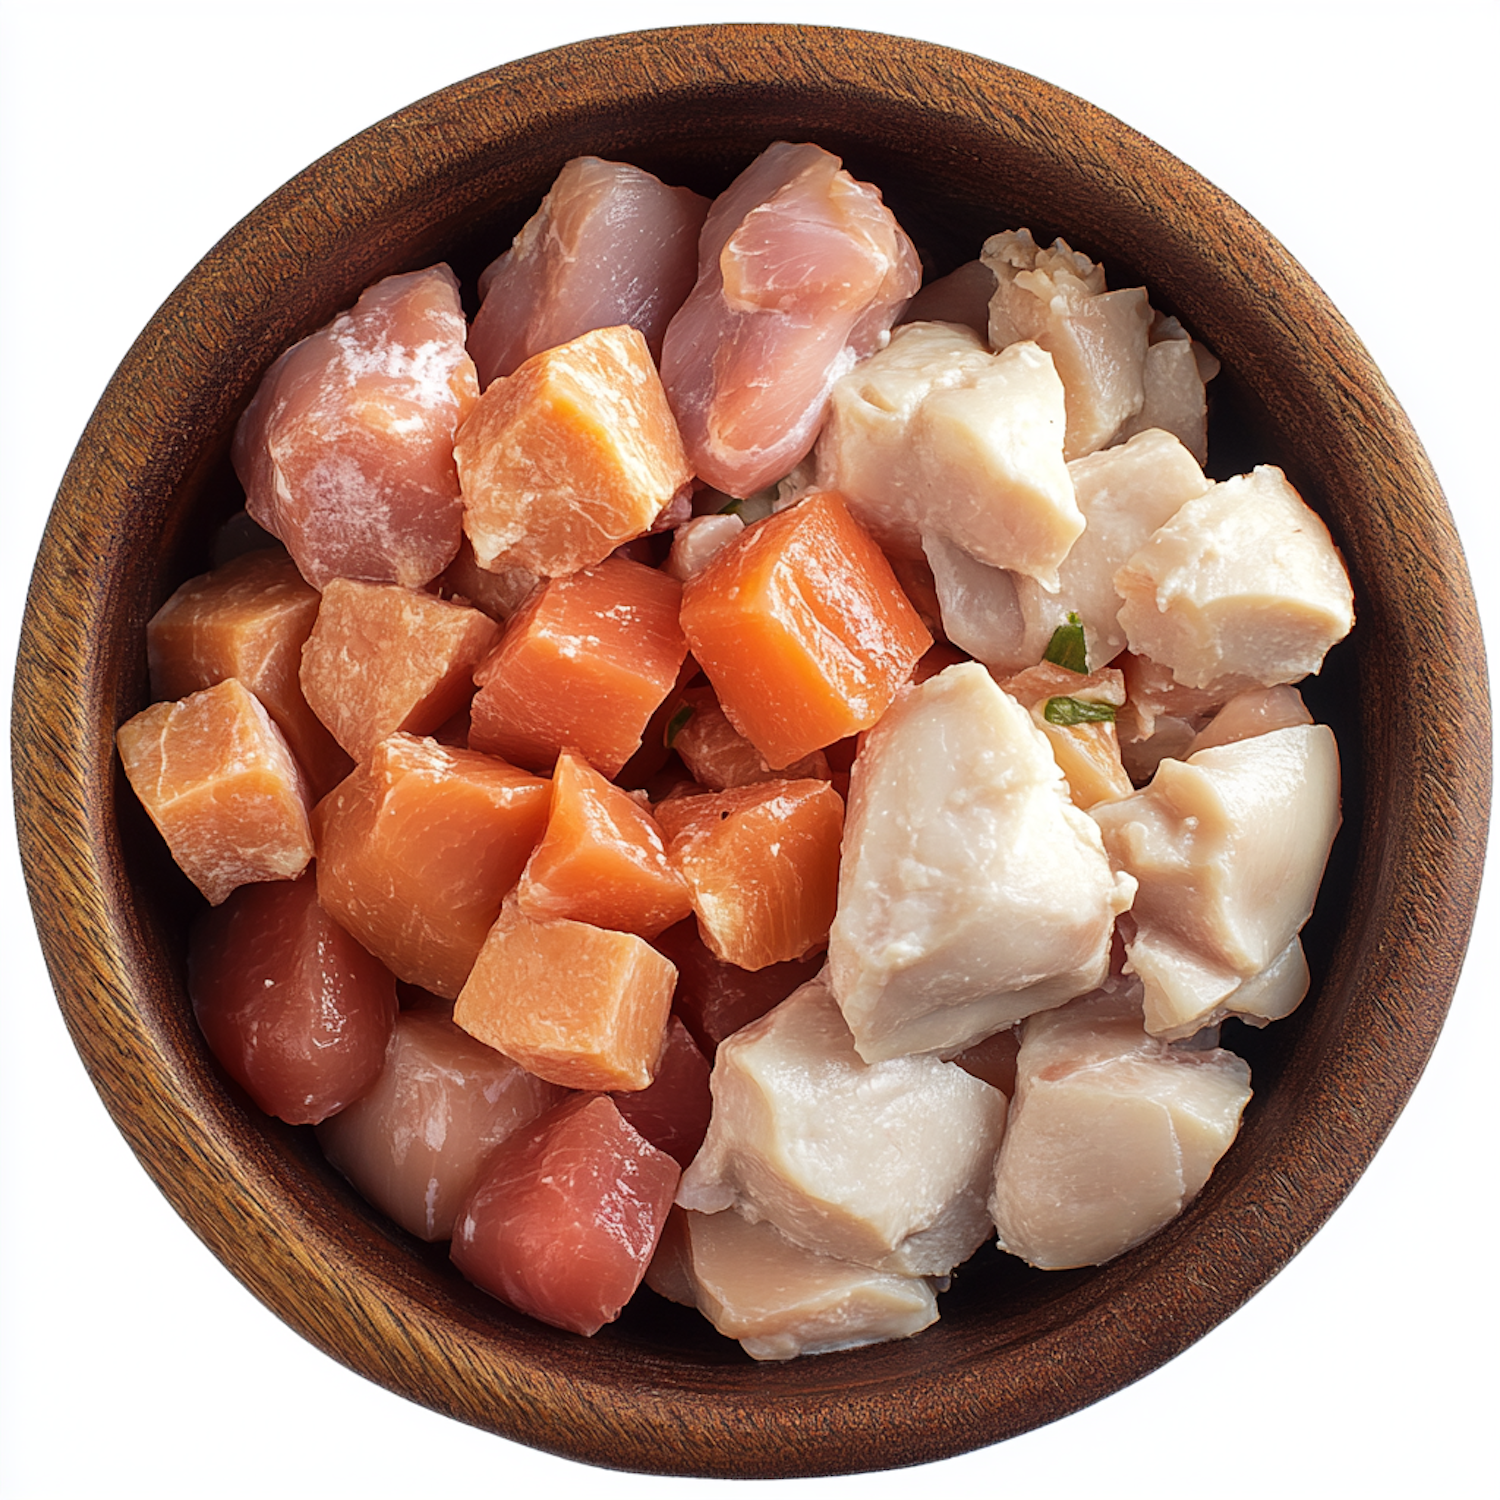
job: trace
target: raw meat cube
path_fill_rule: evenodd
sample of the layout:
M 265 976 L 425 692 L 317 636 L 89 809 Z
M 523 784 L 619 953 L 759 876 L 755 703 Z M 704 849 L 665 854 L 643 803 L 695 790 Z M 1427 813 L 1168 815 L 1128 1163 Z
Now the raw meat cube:
M 116 741 L 126 777 L 181 868 L 213 906 L 221 903 L 241 884 L 292 879 L 305 868 L 314 851 L 304 779 L 284 738 L 258 699 L 236 679 L 232 678 L 177 701 L 152 705 L 119 727 Z
M 334 578 L 325 587 L 316 623 L 303 649 L 300 678 L 308 703 L 349 754 L 359 761 L 367 760 L 379 742 L 398 730 L 419 736 L 433 733 L 467 705 L 473 691 L 473 670 L 500 639 L 500 627 L 481 611 L 401 587 Z
M 672 964 L 640 938 L 572 921 L 531 921 L 509 902 L 490 933 L 455 1006 L 454 1021 L 479 1040 L 506 1054 L 540 1077 L 568 1088 L 602 1091 L 646 1089 L 651 1083 L 662 1052 L 676 974 Z
M 698 282 L 668 328 L 662 351 L 662 375 L 695 473 L 720 491 L 744 498 L 788 473 L 810 449 L 823 419 L 832 382 L 873 350 L 921 279 L 917 253 L 872 186 L 855 182 L 831 154 L 814 145 L 777 142 L 760 155 L 711 206 L 700 238 Z
M 319 895 L 327 909 L 401 979 L 452 999 L 458 995 L 508 892 L 512 889 L 544 828 L 550 796 L 550 783 L 487 755 L 397 733 L 377 746 L 370 759 L 315 808 Z
M 345 1108 L 369 1089 L 381 1071 L 398 1010 L 394 976 L 322 910 L 311 875 L 241 888 L 195 923 L 189 946 L 188 987 L 197 1019 L 212 1052 L 261 1109 L 292 1124 L 317 1123 Z
M 732 726 L 711 687 L 687 688 L 680 696 L 679 713 L 688 712 L 670 743 L 697 783 L 714 791 L 771 780 L 800 779 L 831 779 L 827 758 L 820 749 L 781 770 L 772 769 L 757 749 Z
M 990 301 L 996 289 L 995 273 L 979 259 L 962 265 L 947 275 L 924 285 L 905 307 L 898 321 L 899 326 L 922 321 L 960 324 L 983 338 L 987 338 Z
M 674 797 L 657 805 L 657 819 L 668 842 L 668 854 L 686 881 L 704 942 L 718 958 L 751 970 L 802 957 L 825 944 L 835 908 L 844 807 L 838 793 L 824 780 L 762 782 L 713 794 Z
M 319 588 L 338 576 L 419 587 L 439 574 L 456 554 L 462 526 L 458 479 L 453 457 L 454 434 L 479 394 L 473 365 L 464 348 L 466 329 L 457 282 L 447 265 L 380 280 L 361 295 L 355 307 L 287 351 L 271 366 L 235 432 L 232 461 L 246 492 L 249 515 L 285 544 L 308 582 Z
M 551 1325 L 589 1336 L 618 1315 L 643 1278 L 659 1238 L 680 1174 L 672 1159 L 646 1142 L 624 1121 L 609 1097 L 588 1095 L 571 1098 L 501 1144 L 455 1226 L 451 1259 L 468 1280 L 514 1307 Z
M 440 596 L 477 607 L 498 622 L 504 622 L 518 609 L 541 580 L 540 576 L 525 568 L 509 567 L 492 570 L 480 567 L 466 536 L 454 560 L 440 577 L 436 586 Z
M 488 266 L 480 278 L 481 306 L 469 333 L 468 345 L 482 388 L 515 370 L 526 358 L 599 328 L 630 324 L 642 334 L 653 358 L 659 359 L 666 325 L 691 290 L 696 275 L 697 243 L 709 201 L 685 188 L 670 187 L 636 166 L 581 156 L 566 163 L 536 213 L 516 236 L 511 248 Z
M 399 1015 L 380 1076 L 357 1101 L 319 1126 L 318 1140 L 328 1158 L 368 1200 L 411 1233 L 427 1241 L 450 1239 L 456 1217 L 498 1144 L 564 1099 L 563 1092 L 465 1033 L 443 1015 L 416 1010 Z
M 531 357 L 520 368 L 490 385 L 460 430 L 454 452 L 462 487 L 465 531 L 483 568 L 522 567 L 551 578 L 602 562 L 618 546 L 647 532 L 693 475 L 656 369 L 642 335 L 632 327 L 601 328 Z
M 280 728 L 316 795 L 328 791 L 353 768 L 350 760 L 306 702 L 298 679 L 301 651 L 318 613 L 319 593 L 303 579 L 288 554 L 279 547 L 248 552 L 180 586 L 147 624 L 147 649 L 153 699 L 175 700 L 234 676 L 260 700 Z
M 668 1018 L 663 1049 L 651 1084 L 642 1090 L 611 1095 L 624 1118 L 646 1139 L 686 1168 L 701 1146 L 710 1121 L 712 1102 L 709 1084 L 710 1065 L 681 1020 L 675 1014 Z

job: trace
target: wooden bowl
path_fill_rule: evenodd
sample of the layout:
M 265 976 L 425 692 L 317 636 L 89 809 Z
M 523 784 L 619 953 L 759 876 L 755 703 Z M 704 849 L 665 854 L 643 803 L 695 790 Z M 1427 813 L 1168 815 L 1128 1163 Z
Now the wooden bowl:
M 886 1468 L 955 1454 L 1050 1422 L 1143 1376 L 1222 1320 L 1296 1254 L 1363 1171 L 1418 1079 L 1448 1006 L 1476 900 L 1488 807 L 1488 722 L 1465 687 L 1485 670 L 1473 600 L 1452 523 L 1422 449 L 1366 352 L 1314 284 L 1262 228 L 1195 173 L 1109 116 L 1033 78 L 958 52 L 889 37 L 814 28 L 716 26 L 620 36 L 560 49 L 475 77 L 402 111 L 319 161 L 228 233 L 157 314 L 121 366 L 77 448 L 42 545 L 21 644 L 15 701 L 15 771 L 22 852 L 43 947 L 72 1036 L 116 1122 L 166 1195 L 232 1272 L 300 1333 L 360 1373 L 433 1409 L 548 1450 L 602 1465 L 704 1476 L 792 1476 Z M 1023 224 L 1102 257 L 1116 286 L 1142 281 L 1225 361 L 1213 390 L 1212 473 L 1277 462 L 1328 522 L 1353 574 L 1360 622 L 1307 697 L 1338 733 L 1346 772 L 1344 825 L 1307 939 L 1315 992 L 1292 1020 L 1230 1041 L 1250 1059 L 1257 1090 L 1238 1141 L 1192 1209 L 1148 1243 L 1104 1268 L 1044 1275 L 983 1249 L 944 1298 L 942 1322 L 914 1340 L 782 1365 L 755 1365 L 694 1315 L 645 1294 L 593 1341 L 554 1332 L 477 1293 L 450 1271 L 444 1248 L 420 1245 L 363 1204 L 324 1162 L 309 1132 L 266 1120 L 223 1075 L 196 1032 L 184 988 L 185 930 L 200 901 L 174 868 L 118 772 L 112 731 L 147 702 L 143 625 L 177 582 L 207 566 L 208 537 L 241 500 L 226 458 L 231 430 L 269 362 L 381 276 L 447 258 L 468 284 L 532 211 L 563 161 L 582 152 L 627 160 L 711 193 L 772 139 L 814 139 L 876 183 L 937 272 L 972 257 L 987 232 Z

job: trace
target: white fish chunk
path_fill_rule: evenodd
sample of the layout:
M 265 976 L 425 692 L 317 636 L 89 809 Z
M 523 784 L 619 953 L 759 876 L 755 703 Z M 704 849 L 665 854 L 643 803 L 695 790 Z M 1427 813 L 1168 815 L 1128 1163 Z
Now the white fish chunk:
M 1293 682 L 1320 669 L 1325 653 L 1353 627 L 1353 597 L 1347 573 L 1326 527 L 1276 467 L 1265 466 L 1212 487 L 1201 497 L 1188 501 L 1136 551 L 1115 575 L 1115 588 L 1125 601 L 1118 615 L 1132 650 L 1167 666 L 1178 681 L 1190 687 L 1231 689 Z
M 1127 940 L 1128 963 L 1144 981 L 1146 1028 L 1154 1035 L 1178 1039 L 1232 1014 L 1260 1024 L 1288 1013 L 1306 992 L 1307 971 L 1295 939 L 1310 915 L 1341 815 L 1339 759 L 1333 732 L 1325 725 L 1301 724 L 1199 751 L 1185 761 L 1163 760 L 1148 788 L 1092 810 L 1112 860 L 1139 882 L 1132 917 L 1137 932 Z
M 955 1065 L 927 1055 L 867 1063 L 860 1058 L 827 985 L 825 970 L 762 1018 L 720 1043 L 711 1080 L 714 1112 L 703 1147 L 682 1177 L 677 1205 L 711 1215 L 733 1207 L 753 1222 L 768 1221 L 804 1250 L 907 1276 L 945 1274 L 971 1254 L 990 1232 L 985 1201 L 1005 1120 L 1006 1096 Z
M 829 975 L 861 1056 L 871 1061 L 922 1052 L 955 1053 L 1036 1011 L 1054 1007 L 1098 986 L 1107 971 L 1113 919 L 1131 905 L 1135 879 L 1112 870 L 1095 822 L 1073 805 L 1050 747 L 1027 711 L 998 687 L 983 666 L 956 665 L 903 694 L 869 734 L 853 769 L 836 915 L 830 935 Z
M 816 448 L 819 487 L 841 492 L 853 513 L 889 551 L 919 557 L 924 533 L 948 540 L 979 561 L 1033 577 L 1045 588 L 1056 589 L 1058 566 L 1085 527 L 1063 457 L 1064 391 L 1050 357 L 1033 343 L 1020 342 L 993 356 L 971 330 L 949 323 L 910 323 L 893 331 L 889 344 L 835 384 L 828 422 Z
M 801 1248 L 764 1221 L 754 1223 L 732 1210 L 709 1215 L 683 1212 L 686 1247 L 683 1266 L 693 1302 L 721 1334 L 736 1340 L 756 1360 L 780 1361 L 912 1336 L 937 1320 L 938 1310 L 932 1284 L 925 1278 L 883 1272 Z
M 1226 1050 L 1176 1047 L 1150 1037 L 1142 1028 L 1139 986 L 1116 980 L 1105 990 L 1026 1021 L 1018 1060 L 1017 1091 L 1008 1132 L 998 1159 L 991 1206 L 1002 1248 L 1045 1270 L 1101 1264 L 1136 1246 L 1173 1219 L 1197 1195 L 1234 1138 L 1251 1092 L 1248 1065 Z

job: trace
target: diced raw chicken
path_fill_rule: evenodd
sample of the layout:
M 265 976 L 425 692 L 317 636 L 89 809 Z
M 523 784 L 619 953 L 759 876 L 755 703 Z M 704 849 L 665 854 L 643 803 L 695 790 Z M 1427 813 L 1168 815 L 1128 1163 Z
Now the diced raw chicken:
M 995 356 L 971 330 L 947 323 L 912 323 L 893 331 L 890 343 L 834 385 L 828 422 L 817 444 L 818 484 L 842 494 L 853 513 L 889 551 L 916 558 L 927 535 L 942 537 L 983 562 L 1032 576 L 1045 588 L 1056 589 L 1058 567 L 1084 528 L 1063 457 L 1064 394 L 1051 357 L 1033 343 L 1017 342 Z
M 712 1214 L 733 1207 L 752 1221 L 767 1220 L 802 1248 L 902 1275 L 944 1275 L 971 1254 L 990 1232 L 984 1204 L 1005 1122 L 1006 1097 L 956 1065 L 931 1057 L 908 1057 L 870 1064 L 860 1060 L 824 976 L 803 986 L 768 1015 L 721 1044 L 712 1075 L 714 1111 L 707 1139 L 682 1181 L 677 1200 L 682 1207 Z
M 684 582 L 703 570 L 723 548 L 735 540 L 745 530 L 745 523 L 738 514 L 697 515 L 677 528 L 664 570 Z
M 1148 788 L 1093 810 L 1111 859 L 1140 883 L 1132 914 L 1136 932 L 1126 943 L 1130 966 L 1144 981 L 1146 1027 L 1155 1036 L 1182 1038 L 1231 1014 L 1261 1025 L 1291 1011 L 1306 992 L 1306 969 L 1299 952 L 1287 953 L 1311 913 L 1326 861 L 1340 822 L 1338 750 L 1328 726 L 1298 725 L 1197 752 L 1186 761 L 1163 760 Z M 1278 970 L 1259 985 L 1243 986 L 1279 963 Z
M 1297 689 L 1288 684 L 1268 688 L 1254 688 L 1235 695 L 1193 739 L 1188 755 L 1214 746 L 1233 743 L 1278 729 L 1300 724 L 1306 725 L 1314 722 Z
M 1196 734 L 1205 727 L 1233 695 L 1225 690 L 1207 691 L 1180 685 L 1166 666 L 1126 650 L 1114 660 L 1125 677 L 1127 704 L 1116 716 L 1123 763 L 1137 787 L 1149 781 L 1164 758 L 1186 759 Z
M 710 1064 L 682 1021 L 675 1014 L 667 1020 L 664 1044 L 651 1083 L 645 1089 L 611 1094 L 622 1115 L 642 1137 L 686 1168 L 701 1147 L 711 1118 Z
M 853 771 L 837 913 L 830 935 L 830 981 L 863 1057 L 871 1061 L 917 1052 L 954 1053 L 1036 1011 L 1054 1007 L 1099 985 L 1107 970 L 1114 917 L 1130 907 L 1135 881 L 1112 871 L 1094 821 L 1074 807 L 1048 743 L 1027 712 L 978 665 L 964 663 L 906 692 L 868 736 Z
M 760 155 L 711 206 L 700 238 L 697 284 L 667 329 L 662 352 L 662 375 L 696 474 L 731 496 L 745 497 L 784 475 L 811 449 L 834 381 L 874 349 L 920 281 L 918 254 L 874 189 L 843 172 L 838 158 L 811 144 L 776 143 Z
M 1033 340 L 1052 355 L 1067 395 L 1066 457 L 1072 461 L 1109 445 L 1122 425 L 1141 412 L 1145 398 L 1143 373 L 1152 315 L 1144 288 L 1106 292 L 1104 269 L 1059 239 L 1049 248 L 1038 247 L 1027 229 L 993 235 L 982 248 L 981 259 L 996 274 L 997 288 L 990 305 L 989 339 L 998 351 L 1019 340 Z
M 291 880 L 300 874 L 314 854 L 306 782 L 283 736 L 260 701 L 235 678 L 229 679 L 173 703 L 156 703 L 127 721 L 116 733 L 117 747 L 126 776 L 178 865 L 211 904 L 219 905 L 239 886 L 252 882 Z
M 995 273 L 979 259 L 963 264 L 953 272 L 923 286 L 906 306 L 897 324 L 904 324 L 922 321 L 957 323 L 969 328 L 982 338 L 987 338 L 990 301 L 996 289 Z
M 698 239 L 709 201 L 688 189 L 668 186 L 636 166 L 583 156 L 566 163 L 539 208 L 514 239 L 513 246 L 485 269 L 478 283 L 483 302 L 469 332 L 468 345 L 483 389 L 499 376 L 508 375 L 532 355 L 596 329 L 630 324 L 642 333 L 654 359 L 659 359 L 666 325 L 694 285 Z
M 1038 650 L 1031 641 L 1020 605 L 1020 584 L 1035 581 L 979 560 L 955 543 L 931 532 L 922 537 L 923 552 L 931 571 L 940 628 L 952 644 L 1002 675 L 1018 672 L 1040 660 L 1047 644 Z
M 1320 669 L 1325 653 L 1353 627 L 1353 595 L 1343 563 L 1323 522 L 1309 509 L 1278 468 L 1265 466 L 1220 484 L 1187 503 L 1131 556 L 1115 576 L 1115 587 L 1125 601 L 1119 617 L 1133 650 L 1167 666 L 1179 682 L 1196 688 L 1230 688 L 1293 682 Z
M 803 1249 L 766 1222 L 753 1223 L 733 1211 L 708 1215 L 678 1210 L 684 1217 L 686 1287 L 693 1302 L 721 1334 L 736 1340 L 756 1360 L 780 1361 L 912 1336 L 937 1320 L 938 1311 L 931 1283 L 924 1278 L 882 1272 Z
M 462 525 L 458 478 L 453 457 L 454 434 L 479 395 L 473 364 L 463 347 L 466 331 L 456 279 L 445 264 L 379 281 L 361 295 L 355 307 L 287 351 L 271 366 L 236 430 L 231 456 L 246 493 L 249 514 L 286 545 L 306 580 L 319 588 L 336 576 L 421 587 L 444 569 L 457 553 Z
M 562 1100 L 563 1092 L 467 1034 L 441 1014 L 409 1010 L 398 1017 L 382 1071 L 372 1086 L 353 1104 L 322 1123 L 316 1134 L 325 1154 L 361 1194 L 409 1232 L 428 1242 L 450 1238 L 457 1213 L 497 1145 Z
M 397 1013 L 395 978 L 322 910 L 311 875 L 300 879 L 243 886 L 194 925 L 189 946 L 188 987 L 198 1023 L 215 1056 L 264 1111 L 292 1124 L 313 1124 L 345 1108 L 369 1089 L 380 1073 Z
M 1150 428 L 1159 428 L 1174 434 L 1201 465 L 1207 462 L 1207 411 L 1205 385 L 1220 369 L 1217 359 L 1190 337 L 1177 319 L 1154 314 L 1142 374 L 1145 399 L 1141 411 L 1124 423 L 1116 437 L 1117 442 Z
M 641 1138 L 605 1095 L 576 1095 L 502 1142 L 455 1225 L 451 1259 L 468 1280 L 514 1307 L 555 1326 L 589 1336 L 618 1315 L 642 1279 L 662 1231 L 680 1175 L 676 1162 Z
M 1028 1020 L 1023 1028 L 1016 1097 L 998 1161 L 991 1204 L 1002 1248 L 1043 1269 L 1063 1269 L 1106 1262 L 1138 1244 L 1172 1220 L 1196 1196 L 1233 1140 L 1251 1093 L 1248 1066 L 1228 1051 L 1174 1047 L 1149 1037 L 1142 1028 L 1139 988 L 1128 982 L 1113 981 L 1105 990 Z

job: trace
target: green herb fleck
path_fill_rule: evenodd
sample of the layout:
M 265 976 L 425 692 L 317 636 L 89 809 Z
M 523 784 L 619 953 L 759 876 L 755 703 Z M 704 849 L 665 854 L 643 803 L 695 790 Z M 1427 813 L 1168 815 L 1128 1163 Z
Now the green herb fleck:
M 1064 624 L 1057 627 L 1052 636 L 1043 660 L 1081 675 L 1087 675 L 1088 671 L 1084 627 L 1077 612 L 1070 611 Z
M 690 704 L 684 704 L 671 718 L 667 725 L 664 738 L 666 747 L 670 749 L 681 732 L 694 715 L 696 709 Z
M 1084 723 L 1103 722 L 1114 722 L 1116 718 L 1115 706 L 1105 703 L 1062 696 L 1050 698 L 1045 704 L 1044 717 L 1048 723 L 1065 727 Z
M 743 498 L 732 499 L 720 508 L 718 514 L 723 515 L 738 515 L 745 503 Z

